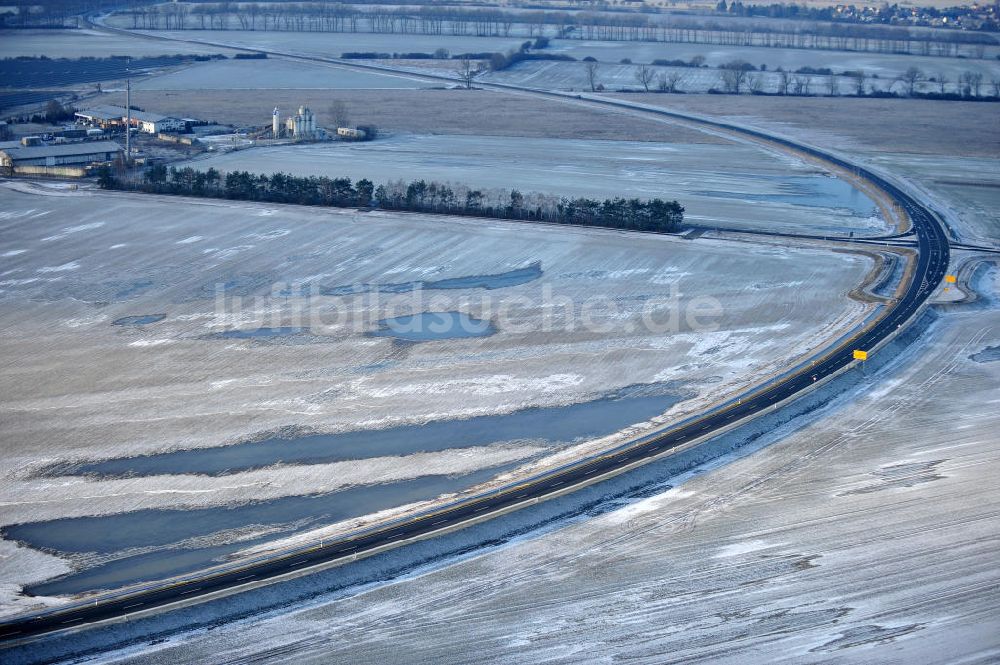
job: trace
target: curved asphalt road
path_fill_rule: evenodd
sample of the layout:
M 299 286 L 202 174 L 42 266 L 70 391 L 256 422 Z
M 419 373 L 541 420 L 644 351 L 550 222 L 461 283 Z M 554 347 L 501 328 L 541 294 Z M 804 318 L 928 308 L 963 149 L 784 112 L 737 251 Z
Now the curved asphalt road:
M 318 564 L 351 559 L 376 548 L 443 529 L 509 507 L 532 504 L 536 500 L 637 462 L 648 460 L 760 412 L 796 394 L 853 363 L 853 349 L 871 350 L 894 333 L 914 316 L 946 274 L 949 261 L 949 243 L 942 223 L 933 212 L 880 176 L 837 157 L 788 140 L 730 124 L 619 101 L 588 97 L 579 97 L 590 103 L 666 116 L 766 142 L 803 153 L 854 174 L 887 193 L 909 215 L 917 243 L 918 256 L 906 294 L 887 307 L 881 318 L 819 359 L 796 368 L 783 377 L 692 420 L 531 479 L 388 524 L 327 542 L 162 582 L 111 593 L 88 602 L 79 602 L 29 615 L 21 615 L 0 621 L 0 639 L 8 643 L 58 630 L 121 617 L 233 587 L 257 582 Z M 580 96 L 508 86 L 489 86 L 572 100 Z

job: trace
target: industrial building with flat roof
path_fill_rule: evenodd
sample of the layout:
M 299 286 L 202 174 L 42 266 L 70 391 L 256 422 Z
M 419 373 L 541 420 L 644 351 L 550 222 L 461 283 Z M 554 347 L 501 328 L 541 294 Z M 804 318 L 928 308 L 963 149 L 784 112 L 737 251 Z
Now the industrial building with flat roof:
M 108 162 L 114 160 L 123 153 L 122 147 L 114 141 L 94 141 L 69 144 L 32 147 L 13 147 L 0 150 L 0 167 L 15 170 L 19 167 L 34 166 L 78 166 L 87 165 L 97 162 Z

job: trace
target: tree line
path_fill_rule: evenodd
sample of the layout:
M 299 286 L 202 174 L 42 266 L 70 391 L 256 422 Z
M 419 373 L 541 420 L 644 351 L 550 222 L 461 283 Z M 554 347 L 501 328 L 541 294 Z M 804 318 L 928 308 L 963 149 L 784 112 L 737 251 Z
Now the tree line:
M 98 185 L 103 188 L 155 193 L 315 206 L 377 208 L 392 210 L 547 222 L 653 232 L 672 232 L 678 230 L 683 221 L 684 208 L 676 200 L 624 198 L 617 197 L 600 200 L 583 197 L 570 198 L 534 192 L 523 193 L 515 189 L 474 189 L 464 185 L 424 180 L 404 181 L 400 180 L 377 184 L 365 178 L 354 182 L 347 177 L 297 176 L 278 172 L 269 176 L 245 171 L 221 172 L 214 168 L 203 171 L 188 167 L 178 169 L 160 164 L 149 167 L 141 177 L 124 177 L 115 174 L 109 166 L 101 167 L 98 172 Z
M 929 73 L 913 65 L 895 77 L 883 78 L 860 69 L 837 71 L 824 67 L 803 66 L 791 71 L 779 67 L 770 71 L 764 63 L 758 67 L 742 59 L 735 59 L 718 65 L 717 83 L 706 90 L 710 94 L 743 94 L 803 96 L 838 96 L 909 97 L 940 100 L 1000 101 L 1000 76 L 986 80 L 982 72 L 968 69 L 952 79 L 945 72 Z M 683 69 L 707 68 L 701 55 L 687 62 L 680 60 L 654 60 L 652 65 L 638 64 L 634 71 L 634 79 L 647 92 L 654 91 L 672 93 L 699 92 L 684 90 L 691 77 Z M 604 91 L 604 86 L 599 81 L 600 63 L 589 57 L 584 59 L 587 81 L 591 91 Z M 620 88 L 618 92 L 631 92 L 626 88 Z M 653 67 L 671 67 L 664 71 Z M 624 59 L 621 64 L 632 64 Z

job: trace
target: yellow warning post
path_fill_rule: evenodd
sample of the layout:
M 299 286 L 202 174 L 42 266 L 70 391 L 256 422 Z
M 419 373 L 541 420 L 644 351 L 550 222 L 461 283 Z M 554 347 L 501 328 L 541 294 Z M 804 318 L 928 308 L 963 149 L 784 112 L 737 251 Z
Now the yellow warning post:
M 868 355 L 867 351 L 854 349 L 853 354 L 853 359 L 858 360 L 863 360 L 861 361 L 867 360 Z
M 956 283 L 957 279 L 955 275 L 946 275 L 944 280 L 948 283 Z

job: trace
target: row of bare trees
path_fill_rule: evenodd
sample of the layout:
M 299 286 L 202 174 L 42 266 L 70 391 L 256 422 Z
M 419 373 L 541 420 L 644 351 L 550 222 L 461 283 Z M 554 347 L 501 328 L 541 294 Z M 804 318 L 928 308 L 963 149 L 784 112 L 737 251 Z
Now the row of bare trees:
M 900 94 L 911 97 L 928 91 L 941 95 L 953 95 L 965 98 L 1000 97 L 1000 77 L 993 77 L 987 82 L 982 72 L 966 70 L 953 81 L 944 71 L 931 76 L 920 68 L 910 67 L 895 78 L 885 79 L 870 76 L 863 70 L 846 71 L 838 74 L 817 75 L 808 73 L 779 70 L 773 72 L 759 71 L 745 60 L 733 60 L 718 67 L 716 90 L 729 94 L 759 93 L 768 92 L 784 95 L 806 96 L 816 94 L 835 96 L 846 94 L 858 96 L 886 94 Z M 650 65 L 642 64 L 634 69 L 634 80 L 647 92 L 654 91 L 672 93 L 683 92 L 692 78 L 690 73 L 675 68 L 659 71 Z M 588 85 L 591 91 L 603 90 L 599 79 L 600 63 L 590 60 L 584 63 Z
M 947 30 L 913 30 L 901 26 L 825 23 L 807 21 L 719 20 L 708 17 L 619 13 L 530 11 L 516 13 L 495 9 L 480 9 L 452 6 L 366 6 L 324 2 L 282 3 L 212 2 L 192 4 L 174 3 L 131 7 L 123 12 L 137 29 L 215 29 L 345 32 L 368 32 L 390 34 L 505 36 L 520 34 L 568 38 L 786 48 L 824 49 L 947 56 L 983 57 L 987 45 L 996 43 L 989 35 Z

